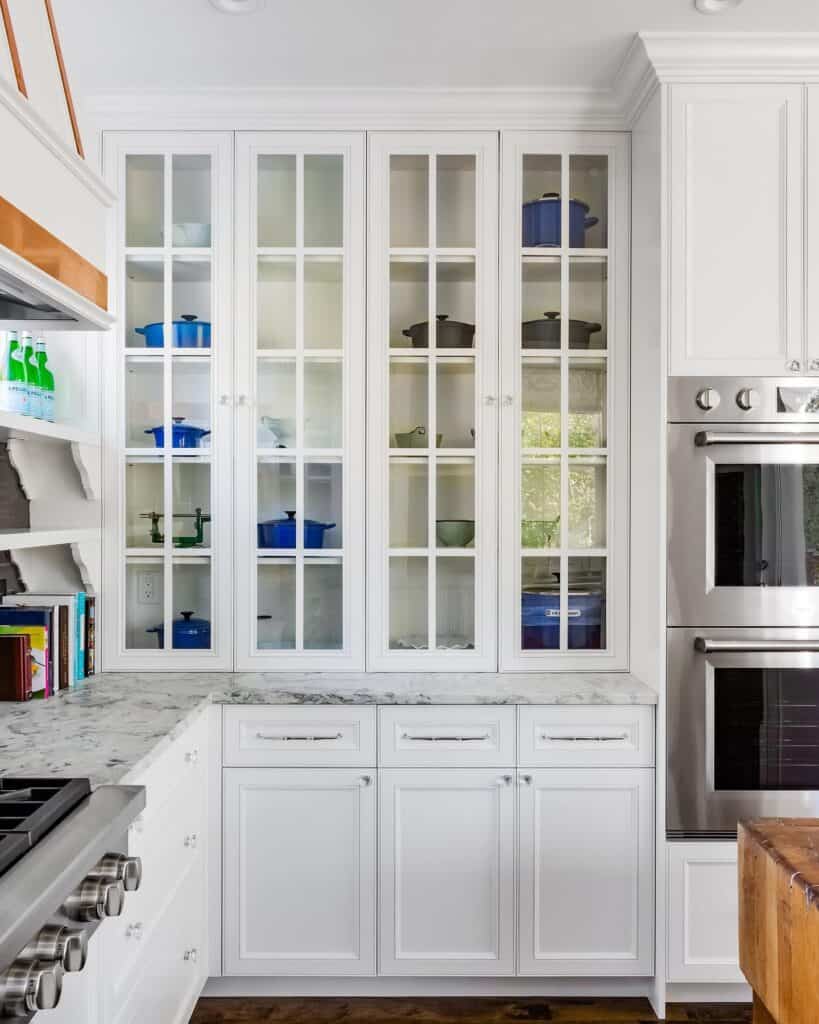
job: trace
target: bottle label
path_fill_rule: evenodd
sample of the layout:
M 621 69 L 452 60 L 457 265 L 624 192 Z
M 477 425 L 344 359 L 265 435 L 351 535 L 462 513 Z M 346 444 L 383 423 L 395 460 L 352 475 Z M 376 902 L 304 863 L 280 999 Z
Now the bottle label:
M 28 389 L 24 382 L 11 380 L 0 381 L 0 410 L 19 415 L 29 415 L 29 396 Z
M 42 414 L 42 418 L 48 422 L 55 422 L 55 410 L 54 391 L 44 391 L 41 396 Z
M 28 416 L 43 419 L 42 408 L 42 403 L 41 390 L 38 385 L 28 384 Z

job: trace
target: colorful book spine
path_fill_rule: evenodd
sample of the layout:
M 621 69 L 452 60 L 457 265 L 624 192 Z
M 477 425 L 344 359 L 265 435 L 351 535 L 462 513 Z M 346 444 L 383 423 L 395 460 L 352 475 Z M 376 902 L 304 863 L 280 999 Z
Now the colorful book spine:
M 43 698 L 51 695 L 53 688 L 51 676 L 52 658 L 49 642 L 52 632 L 52 609 L 0 607 L 0 635 L 7 636 L 21 635 L 30 637 L 32 668 L 32 693 L 35 698 Z
M 26 635 L 0 635 L 0 701 L 25 701 L 32 699 L 32 662 L 30 637 Z
M 91 596 L 86 596 L 86 623 L 85 638 L 86 642 L 85 653 L 85 678 L 95 675 L 95 647 L 96 625 L 96 606 L 95 597 Z
M 76 642 L 76 656 L 75 677 L 76 681 L 80 681 L 85 678 L 85 637 L 86 605 L 86 595 L 83 591 L 76 594 L 76 625 L 77 629 Z

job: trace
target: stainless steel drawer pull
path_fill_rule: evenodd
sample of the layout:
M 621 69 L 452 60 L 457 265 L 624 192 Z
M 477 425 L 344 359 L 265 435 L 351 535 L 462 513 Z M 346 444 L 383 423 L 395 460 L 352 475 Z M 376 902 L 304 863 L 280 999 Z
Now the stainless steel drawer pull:
M 416 735 L 405 732 L 401 734 L 401 739 L 409 741 L 418 742 L 480 742 L 489 740 L 491 737 L 489 733 L 478 735 Z
M 695 649 L 700 653 L 814 653 L 819 652 L 819 640 L 775 639 L 722 639 L 698 636 L 694 642 Z
M 717 445 L 747 445 L 770 444 L 819 444 L 819 432 L 740 432 L 699 431 L 695 435 L 695 446 L 702 447 Z
M 343 738 L 341 731 L 331 735 L 313 734 L 314 735 L 306 734 L 269 734 L 258 732 L 256 734 L 257 739 L 264 740 L 284 742 L 322 742 L 335 741 Z
M 628 733 L 622 733 L 614 735 L 551 735 L 543 733 L 540 740 L 552 742 L 605 742 L 626 741 L 629 737 Z

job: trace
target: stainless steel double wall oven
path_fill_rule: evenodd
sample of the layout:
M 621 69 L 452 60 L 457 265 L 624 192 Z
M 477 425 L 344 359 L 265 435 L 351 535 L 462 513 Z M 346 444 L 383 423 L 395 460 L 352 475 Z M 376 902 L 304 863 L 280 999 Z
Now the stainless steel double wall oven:
M 669 381 L 668 612 L 668 781 L 667 826 L 670 836 L 735 836 L 738 818 L 761 815 L 819 816 L 819 379 L 673 378 Z

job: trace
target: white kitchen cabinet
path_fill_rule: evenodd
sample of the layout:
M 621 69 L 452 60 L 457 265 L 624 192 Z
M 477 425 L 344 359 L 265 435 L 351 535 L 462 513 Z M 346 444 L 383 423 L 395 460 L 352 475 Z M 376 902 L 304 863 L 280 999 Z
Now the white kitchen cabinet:
M 292 769 L 288 768 L 234 768 L 223 771 L 223 815 L 225 835 L 223 874 L 223 954 L 225 975 L 315 975 L 319 976 L 370 975 L 375 974 L 376 820 L 376 783 L 374 770 L 345 768 Z
M 668 869 L 668 899 L 667 978 L 668 982 L 746 983 L 739 964 L 738 923 L 738 885 L 737 844 L 733 842 L 674 842 L 667 845 Z
M 380 975 L 465 976 L 507 976 L 515 973 L 515 871 L 515 793 L 513 769 L 452 769 L 381 770 L 380 775 L 379 923 Z
M 116 336 L 105 347 L 105 491 L 103 505 L 104 554 L 108 568 L 103 584 L 102 657 L 106 669 L 217 671 L 233 667 L 233 635 L 232 564 L 233 427 L 232 220 L 233 145 L 231 133 L 112 133 L 105 136 L 104 161 L 106 176 L 120 196 L 111 253 L 113 303 L 118 319 Z
M 242 670 L 304 668 L 329 670 L 364 669 L 364 133 L 240 133 L 236 136 L 237 186 L 236 284 L 237 294 L 236 612 L 236 668 Z
M 497 476 L 497 133 L 373 133 L 369 138 L 368 207 L 368 667 L 375 670 L 490 670 L 496 668 Z
M 806 309 L 807 319 L 805 331 L 807 354 L 807 367 L 810 372 L 819 372 L 819 197 L 815 188 L 808 185 L 806 200 L 806 283 Z M 806 164 L 808 171 L 808 181 L 819 172 L 819 86 L 811 85 L 806 88 L 807 118 L 807 143 Z
M 505 132 L 502 151 L 500 411 L 500 666 L 502 670 L 556 668 L 600 670 L 627 668 L 628 602 L 627 553 L 628 546 L 629 144 L 626 136 L 609 133 Z
M 527 770 L 519 774 L 519 974 L 542 976 L 647 976 L 653 972 L 653 769 L 575 769 Z
M 804 342 L 803 259 L 805 148 L 803 122 L 803 87 L 797 84 L 709 84 L 675 84 L 670 87 L 668 187 L 670 372 L 675 375 L 783 375 L 819 369 L 819 362 L 810 367 Z M 810 346 L 810 358 L 816 358 L 816 339 Z M 809 239 L 819 236 L 808 223 Z

